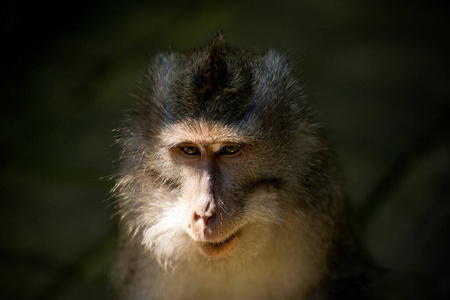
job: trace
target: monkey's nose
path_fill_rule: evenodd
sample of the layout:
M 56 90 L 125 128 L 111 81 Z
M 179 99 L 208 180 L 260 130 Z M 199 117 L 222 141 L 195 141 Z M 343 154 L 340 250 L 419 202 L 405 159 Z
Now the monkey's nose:
M 217 217 L 217 213 L 214 211 L 209 211 L 202 213 L 200 213 L 196 211 L 197 212 L 194 212 L 193 220 L 194 218 L 194 223 L 198 224 L 199 221 L 204 223 L 202 224 L 207 227 L 211 227 L 215 221 L 215 220 Z

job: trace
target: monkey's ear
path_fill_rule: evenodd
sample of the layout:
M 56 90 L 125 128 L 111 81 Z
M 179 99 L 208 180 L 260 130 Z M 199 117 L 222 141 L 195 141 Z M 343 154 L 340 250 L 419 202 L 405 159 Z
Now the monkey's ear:
M 153 63 L 150 64 L 149 71 L 154 80 L 156 85 L 162 87 L 168 87 L 173 77 L 175 77 L 176 70 L 176 55 L 172 53 L 168 54 L 159 54 L 154 57 Z
M 264 56 L 265 68 L 266 74 L 273 78 L 282 78 L 285 76 L 289 76 L 289 75 L 291 68 L 289 64 L 288 60 L 285 54 L 280 53 L 276 51 L 271 50 Z M 274 76 L 275 73 L 278 76 Z
M 176 62 L 176 58 L 175 54 L 172 53 L 168 54 L 160 53 L 155 56 L 153 60 L 153 63 L 151 63 L 149 68 L 150 74 L 154 73 L 155 72 L 161 73 L 160 76 L 164 77 L 164 73 L 165 74 L 173 73 L 173 70 Z

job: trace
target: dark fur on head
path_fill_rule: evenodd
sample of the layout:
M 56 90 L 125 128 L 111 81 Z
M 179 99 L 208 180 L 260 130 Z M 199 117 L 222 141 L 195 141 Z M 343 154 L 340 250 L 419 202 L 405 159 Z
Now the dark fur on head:
M 151 88 L 146 90 L 147 95 L 143 95 L 143 105 L 147 107 L 144 113 L 146 119 L 158 112 L 157 119 L 149 120 L 154 128 L 155 124 L 165 124 L 168 120 L 174 123 L 187 118 L 201 118 L 218 121 L 225 124 L 241 124 L 243 128 L 250 126 L 254 128 L 250 122 L 258 121 L 264 131 L 271 128 L 265 128 L 266 120 L 276 118 L 279 122 L 288 124 L 294 119 L 303 118 L 300 107 L 303 97 L 291 73 L 291 68 L 285 56 L 281 54 L 271 51 L 264 57 L 255 56 L 247 52 L 227 47 L 222 34 L 218 33 L 208 48 L 194 51 L 186 54 L 161 54 L 156 57 L 150 71 Z M 290 119 L 284 122 L 285 117 Z

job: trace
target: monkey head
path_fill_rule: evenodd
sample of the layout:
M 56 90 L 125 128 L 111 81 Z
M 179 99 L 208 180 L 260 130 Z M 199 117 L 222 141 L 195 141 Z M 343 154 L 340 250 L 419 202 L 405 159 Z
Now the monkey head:
M 161 261 L 175 261 L 184 257 L 213 260 L 225 259 L 234 255 L 244 257 L 255 256 L 276 245 L 278 235 L 295 222 L 301 222 L 308 206 L 314 207 L 305 190 L 316 179 L 318 172 L 312 170 L 326 161 L 319 152 L 323 147 L 314 124 L 309 122 L 302 104 L 303 96 L 297 83 L 291 74 L 291 69 L 284 56 L 272 51 L 264 56 L 258 56 L 226 47 L 222 35 L 218 34 L 207 48 L 184 54 L 169 54 L 156 56 L 137 107 L 131 116 L 121 140 L 123 148 L 123 172 L 117 183 L 118 211 L 128 232 L 140 240 L 143 246 Z

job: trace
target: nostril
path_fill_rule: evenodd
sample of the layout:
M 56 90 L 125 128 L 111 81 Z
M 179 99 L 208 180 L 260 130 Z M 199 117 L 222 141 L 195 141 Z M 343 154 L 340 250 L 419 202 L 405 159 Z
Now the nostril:
M 195 222 L 199 221 L 199 220 L 203 218 L 201 216 L 196 213 L 198 212 L 194 212 L 193 219 Z
M 209 225 L 211 225 L 217 217 L 217 213 L 215 212 L 211 213 L 213 214 L 207 213 L 203 214 L 199 214 L 196 212 L 194 212 L 193 218 L 194 222 L 198 222 L 201 218 L 202 219 L 204 224 L 208 226 Z
M 203 220 L 206 225 L 211 225 L 211 223 L 213 223 L 217 215 L 215 211 L 211 216 L 205 216 L 204 215 Z

